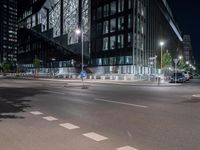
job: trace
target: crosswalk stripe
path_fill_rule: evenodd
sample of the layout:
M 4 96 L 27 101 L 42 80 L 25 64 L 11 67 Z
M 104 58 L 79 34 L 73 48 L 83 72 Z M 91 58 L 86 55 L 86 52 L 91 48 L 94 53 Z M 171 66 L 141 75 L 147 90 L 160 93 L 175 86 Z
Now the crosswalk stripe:
M 29 113 L 32 113 L 30 114 L 37 115 L 42 115 L 44 113 L 37 111 L 33 111 Z
M 139 150 L 130 146 L 125 146 L 123 147 L 117 148 L 117 150 Z
M 109 139 L 108 138 L 93 132 L 89 132 L 91 133 L 86 133 L 82 135 L 84 136 L 98 142 L 101 141 Z
M 57 118 L 50 116 L 46 117 L 44 117 L 42 118 L 48 121 L 54 121 L 59 120 Z
M 69 123 L 63 123 L 65 124 L 61 124 L 59 125 L 70 130 L 81 128 L 77 126 Z

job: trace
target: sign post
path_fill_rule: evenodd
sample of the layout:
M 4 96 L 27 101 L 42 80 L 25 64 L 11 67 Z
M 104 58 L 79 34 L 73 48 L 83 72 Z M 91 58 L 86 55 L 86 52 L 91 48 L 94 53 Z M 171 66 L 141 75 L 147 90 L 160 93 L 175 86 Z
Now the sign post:
M 84 78 L 88 76 L 87 75 L 86 71 L 82 70 L 84 71 L 81 71 L 80 75 L 82 82 L 83 87 L 81 88 L 85 89 L 86 88 L 84 84 Z

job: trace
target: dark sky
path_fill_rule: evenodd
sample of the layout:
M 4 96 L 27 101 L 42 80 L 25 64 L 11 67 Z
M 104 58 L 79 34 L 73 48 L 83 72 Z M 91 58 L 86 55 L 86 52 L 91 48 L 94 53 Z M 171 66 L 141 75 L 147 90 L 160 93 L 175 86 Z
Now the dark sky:
M 168 0 L 169 3 L 171 7 L 177 22 L 179 25 L 180 29 L 181 29 L 183 34 L 189 34 L 191 35 L 193 50 L 194 48 L 194 55 L 198 61 L 199 65 L 200 63 L 200 24 L 200 1 L 198 0 Z

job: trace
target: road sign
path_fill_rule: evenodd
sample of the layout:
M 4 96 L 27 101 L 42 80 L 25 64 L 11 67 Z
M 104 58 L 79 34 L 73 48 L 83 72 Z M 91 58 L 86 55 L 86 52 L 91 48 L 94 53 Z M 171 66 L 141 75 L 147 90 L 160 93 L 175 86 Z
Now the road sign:
M 87 75 L 86 71 L 81 71 L 80 76 L 82 78 L 87 77 Z
M 174 63 L 177 64 L 179 60 L 177 59 L 173 59 Z

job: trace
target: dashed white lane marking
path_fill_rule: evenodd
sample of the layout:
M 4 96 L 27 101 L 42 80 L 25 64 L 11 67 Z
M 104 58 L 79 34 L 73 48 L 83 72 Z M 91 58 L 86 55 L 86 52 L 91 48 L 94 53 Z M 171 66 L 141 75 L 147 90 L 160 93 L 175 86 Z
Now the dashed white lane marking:
M 65 93 L 53 91 L 49 91 L 47 90 L 44 92 L 52 93 L 52 94 L 65 95 Z
M 29 113 L 32 113 L 30 114 L 37 115 L 42 115 L 44 113 L 37 111 L 33 111 Z
M 58 119 L 51 116 L 47 116 L 49 117 L 44 117 L 42 118 L 48 121 L 54 121 L 58 120 Z
M 77 126 L 69 123 L 63 123 L 65 124 L 61 124 L 59 125 L 70 130 L 81 128 Z
M 192 95 L 192 97 L 200 98 L 200 94 L 195 94 L 197 95 Z
M 82 135 L 86 137 L 87 137 L 95 141 L 99 142 L 100 141 L 107 140 L 108 138 L 93 132 L 89 132 L 91 133 L 86 133 Z
M 111 103 L 123 105 L 135 107 L 146 108 L 148 108 L 148 106 L 140 105 L 130 103 L 120 102 L 109 100 L 102 99 L 98 98 L 95 98 L 96 101 L 99 101 Z
M 139 150 L 137 149 L 129 146 L 126 146 L 122 147 L 116 149 L 118 150 Z

